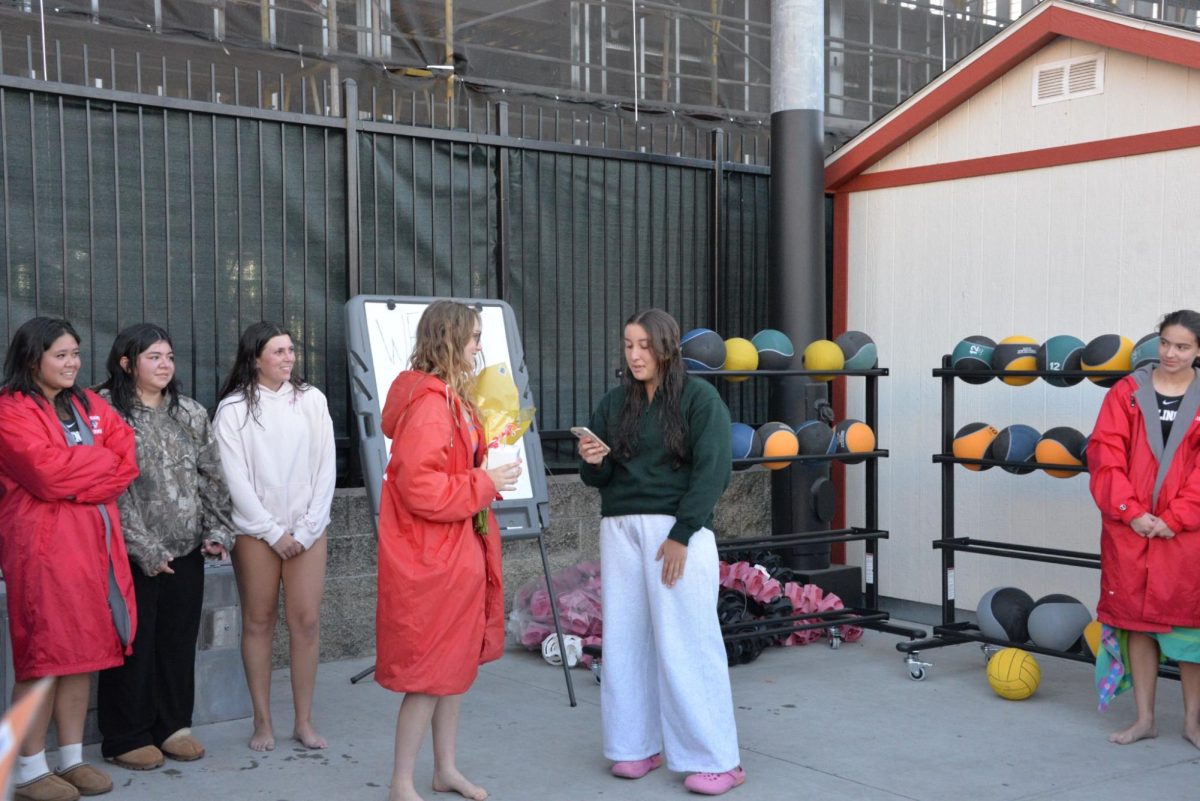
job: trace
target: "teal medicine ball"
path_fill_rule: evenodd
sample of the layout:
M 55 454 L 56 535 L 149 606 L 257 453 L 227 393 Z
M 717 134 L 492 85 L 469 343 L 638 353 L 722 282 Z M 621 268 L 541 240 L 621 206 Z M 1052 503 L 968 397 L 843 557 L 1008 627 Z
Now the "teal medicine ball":
M 1036 357 L 1036 369 L 1040 371 L 1080 371 L 1080 358 L 1086 344 L 1080 339 L 1070 335 L 1058 335 L 1050 338 L 1038 347 Z M 1081 377 L 1043 376 L 1046 383 L 1059 387 L 1072 386 L 1082 381 Z
M 863 370 L 876 368 L 878 364 L 878 357 L 876 345 L 870 336 L 860 331 L 847 331 L 836 337 L 835 342 L 842 350 L 845 358 L 844 370 Z
M 696 328 L 685 333 L 681 339 L 681 347 L 683 359 L 687 369 L 705 371 L 719 370 L 723 368 L 726 355 L 725 341 L 715 332 L 706 328 Z
M 1000 461 L 1019 462 L 1035 462 L 1035 454 L 1040 435 L 1038 431 L 1029 425 L 1015 424 L 1004 428 L 988 447 L 987 458 Z M 1004 471 L 1020 475 L 1026 474 L 1034 471 L 1035 467 L 1001 466 Z
M 1140 338 L 1135 344 L 1131 356 L 1131 367 L 1135 370 L 1147 364 L 1157 364 L 1159 360 L 1158 349 L 1161 335 L 1155 331 Z
M 773 329 L 765 329 L 754 335 L 751 341 L 758 354 L 758 370 L 781 370 L 788 369 L 794 356 L 794 348 L 790 339 L 783 332 Z
M 992 357 L 997 344 L 987 336 L 975 335 L 964 339 L 957 344 L 951 354 L 951 367 L 956 370 L 965 371 L 992 370 Z M 992 376 L 977 376 L 963 375 L 961 379 L 970 384 L 982 384 L 991 380 Z

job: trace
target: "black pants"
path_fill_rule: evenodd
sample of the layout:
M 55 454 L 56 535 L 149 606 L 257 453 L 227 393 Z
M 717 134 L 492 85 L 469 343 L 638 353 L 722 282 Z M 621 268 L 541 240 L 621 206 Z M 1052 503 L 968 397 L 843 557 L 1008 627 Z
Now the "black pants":
M 175 572 L 148 577 L 131 561 L 138 617 L 132 655 L 126 658 L 123 666 L 100 671 L 98 686 L 98 723 L 103 737 L 102 755 L 108 759 L 147 745 L 159 746 L 174 732 L 191 725 L 194 700 L 196 647 L 203 601 L 203 554 L 199 548 L 187 555 L 175 558 L 169 565 Z

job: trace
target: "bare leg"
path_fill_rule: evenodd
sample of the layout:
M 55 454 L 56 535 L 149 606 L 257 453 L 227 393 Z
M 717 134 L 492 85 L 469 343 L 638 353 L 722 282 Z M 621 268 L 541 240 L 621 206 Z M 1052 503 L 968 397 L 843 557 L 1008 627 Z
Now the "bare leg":
M 1127 728 L 1109 735 L 1110 742 L 1122 745 L 1157 736 L 1154 713 L 1159 655 L 1157 641 L 1149 635 L 1139 632 L 1130 632 L 1128 637 L 1130 663 L 1137 711 L 1137 717 L 1134 723 Z
M 1183 692 L 1185 717 L 1184 737 L 1196 747 L 1200 749 L 1200 664 L 1188 662 L 1180 662 L 1181 683 Z
M 91 685 L 91 673 L 59 676 L 53 702 L 53 716 L 57 731 L 59 744 L 69 744 L 82 743 Z
M 294 708 L 294 726 L 293 737 L 307 748 L 322 749 L 327 746 L 327 741 L 317 733 L 312 723 L 312 707 L 319 657 L 319 615 L 324 583 L 327 551 L 327 540 L 323 535 L 306 551 L 283 562 L 283 574 L 285 616 L 289 632 L 291 676 Z
M 435 770 L 432 787 L 435 792 L 455 792 L 471 801 L 483 801 L 489 796 L 486 790 L 473 784 L 456 767 L 456 745 L 459 715 L 463 695 L 441 697 L 436 704 L 432 720 L 434 759 Z
M 56 692 L 60 679 L 53 679 L 46 698 L 35 714 L 28 730 L 21 744 L 20 751 L 21 756 L 32 756 L 45 749 L 46 738 L 52 713 L 55 707 Z M 31 691 L 40 679 L 34 679 L 15 682 L 12 694 L 12 701 L 14 705 Z
M 415 693 L 406 693 L 402 701 L 397 720 L 395 744 L 395 763 L 391 783 L 389 801 L 422 801 L 415 788 L 414 779 L 415 762 L 439 700 L 437 696 Z
M 278 599 L 282 560 L 265 542 L 242 534 L 231 552 L 242 610 L 242 631 L 241 650 L 247 682 L 253 706 L 254 730 L 249 743 L 251 749 L 257 751 L 274 750 L 275 743 L 270 706 L 271 661 L 273 635 L 278 615 Z

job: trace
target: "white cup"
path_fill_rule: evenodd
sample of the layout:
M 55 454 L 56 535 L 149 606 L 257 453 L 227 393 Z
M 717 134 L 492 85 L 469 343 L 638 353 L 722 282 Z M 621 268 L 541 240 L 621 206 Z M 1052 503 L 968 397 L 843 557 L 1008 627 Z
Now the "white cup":
M 519 445 L 500 445 L 488 449 L 485 464 L 485 469 L 492 469 L 518 461 L 520 454 L 520 449 Z

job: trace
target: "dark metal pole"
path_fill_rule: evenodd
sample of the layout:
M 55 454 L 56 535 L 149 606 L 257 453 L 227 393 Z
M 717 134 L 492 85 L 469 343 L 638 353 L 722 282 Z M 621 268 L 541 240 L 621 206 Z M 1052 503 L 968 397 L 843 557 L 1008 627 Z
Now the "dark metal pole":
M 823 184 L 824 90 L 823 0 L 772 0 L 771 154 L 768 325 L 785 333 L 793 342 L 798 354 L 809 342 L 826 337 L 825 238 Z M 773 532 L 777 535 L 828 528 L 828 522 L 817 519 L 813 491 L 830 474 L 827 462 L 775 472 L 772 479 Z M 827 400 L 827 385 L 796 376 L 778 380 L 769 403 L 770 419 L 792 425 L 817 417 L 817 405 Z M 829 545 L 794 553 L 791 562 L 796 569 L 822 569 L 829 566 Z
M 346 213 L 346 266 L 348 296 L 352 298 L 360 293 L 359 232 L 359 189 L 358 102 L 356 81 L 348 78 L 344 83 L 343 99 L 344 103 L 345 135 Z

